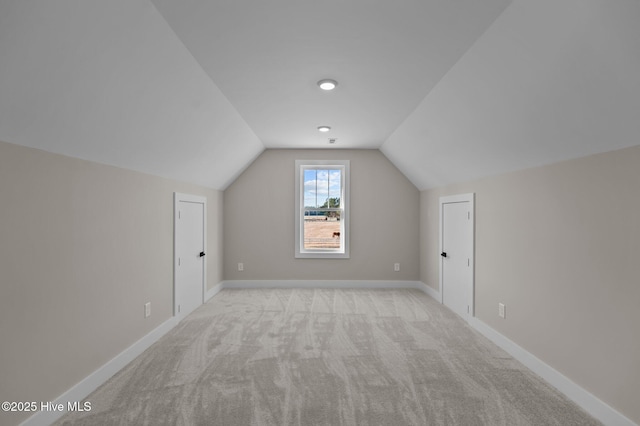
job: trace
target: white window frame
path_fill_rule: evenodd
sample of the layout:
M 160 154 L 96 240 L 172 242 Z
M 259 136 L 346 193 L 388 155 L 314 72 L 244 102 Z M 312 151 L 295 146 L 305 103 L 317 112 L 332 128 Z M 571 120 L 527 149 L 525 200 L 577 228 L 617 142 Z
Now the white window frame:
M 349 194 L 350 164 L 349 160 L 295 160 L 295 258 L 325 258 L 346 259 L 350 257 L 349 250 Z M 334 168 L 339 168 L 342 172 L 341 187 L 341 198 L 340 205 L 343 210 L 340 218 L 341 226 L 341 232 L 340 236 L 341 242 L 339 249 L 304 249 L 304 233 L 303 229 L 304 225 L 304 174 L 303 170 L 308 169 L 317 168 L 321 169 L 325 167 Z

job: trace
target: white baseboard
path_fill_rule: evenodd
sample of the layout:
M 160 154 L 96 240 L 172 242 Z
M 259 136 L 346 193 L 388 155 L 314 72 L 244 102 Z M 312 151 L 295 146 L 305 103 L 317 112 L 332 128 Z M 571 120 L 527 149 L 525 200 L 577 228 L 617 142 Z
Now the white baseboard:
M 418 281 L 400 281 L 378 280 L 230 280 L 221 283 L 223 289 L 234 288 L 238 289 L 241 288 L 359 288 L 382 289 L 405 288 L 411 288 L 423 290 L 424 284 Z
M 424 293 L 431 297 L 440 303 L 442 303 L 442 299 L 439 290 L 436 290 L 429 286 L 423 283 L 420 283 L 424 286 L 420 289 L 422 289 Z
M 608 426 L 638 426 L 638 425 L 583 388 L 576 384 L 568 378 L 520 346 L 475 317 L 469 317 L 469 324 L 475 329 L 509 354 L 562 393 L 599 421 Z M 425 293 L 441 303 L 441 294 L 425 284 Z
M 53 402 L 56 404 L 62 404 L 66 407 L 68 402 L 81 401 L 85 398 L 153 344 L 174 327 L 179 321 L 180 317 L 174 316 L 169 319 L 136 342 L 128 348 L 60 396 Z M 65 411 L 49 412 L 40 411 L 21 423 L 22 426 L 33 426 L 48 425 L 54 422 L 65 414 Z M 219 283 L 205 293 L 205 303 L 223 289 L 223 283 Z
M 53 401 L 56 405 L 61 404 L 66 407 L 68 402 L 82 401 L 95 390 L 128 364 L 169 331 L 179 322 L 180 317 L 174 316 L 166 321 L 123 351 L 118 355 L 61 395 Z M 414 288 L 421 289 L 422 283 L 415 281 L 334 281 L 320 280 L 316 281 L 294 280 L 258 280 L 256 281 L 227 281 L 219 283 L 205 293 L 205 303 L 225 288 L 292 288 L 296 287 L 305 288 Z M 21 426 L 31 426 L 50 425 L 64 415 L 66 411 L 40 411 L 22 422 Z
M 475 317 L 470 317 L 469 324 L 474 328 L 580 406 L 591 415 L 606 425 L 617 426 L 639 426 L 629 419 L 506 337 Z M 224 288 L 368 288 L 377 289 L 410 288 L 420 290 L 437 301 L 441 302 L 440 292 L 419 281 L 349 280 L 233 280 L 221 282 L 205 293 L 205 303 Z M 178 322 L 178 317 L 172 317 L 146 335 L 56 399 L 54 403 L 66 406 L 67 402 L 82 401 L 90 394 L 174 327 Z M 21 426 L 32 426 L 49 425 L 64 415 L 66 412 L 48 412 L 40 411 L 23 422 Z
M 635 423 L 583 388 L 572 381 L 561 373 L 539 359 L 534 355 L 518 345 L 477 318 L 473 317 L 468 321 L 471 326 L 523 364 L 582 408 L 591 415 L 606 425 L 617 426 L 637 426 Z
M 174 327 L 178 322 L 177 317 L 172 317 L 166 321 L 126 349 L 118 355 L 61 395 L 53 401 L 56 405 L 61 403 L 66 408 L 68 402 L 82 401 L 95 390 L 128 364 Z M 67 413 L 64 411 L 40 411 L 21 423 L 22 426 L 45 426 L 51 424 Z
M 206 303 L 213 297 L 217 294 L 224 288 L 222 282 L 221 282 L 216 285 L 207 291 L 205 295 L 204 303 Z

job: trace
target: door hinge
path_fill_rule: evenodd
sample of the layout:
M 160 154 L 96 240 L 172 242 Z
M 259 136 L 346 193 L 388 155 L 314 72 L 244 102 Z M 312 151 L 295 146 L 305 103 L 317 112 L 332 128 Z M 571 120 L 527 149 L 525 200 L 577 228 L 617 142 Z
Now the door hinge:
M 178 266 L 182 265 L 181 264 L 181 259 L 179 256 L 178 261 Z
M 181 212 L 179 209 L 178 214 L 178 219 L 181 219 Z
M 470 220 L 470 212 L 468 212 L 468 220 Z
M 178 313 L 180 313 L 181 309 L 181 305 L 178 305 Z
M 468 266 L 470 266 L 470 260 L 468 257 Z
M 468 304 L 467 309 L 467 313 L 470 313 L 470 308 Z

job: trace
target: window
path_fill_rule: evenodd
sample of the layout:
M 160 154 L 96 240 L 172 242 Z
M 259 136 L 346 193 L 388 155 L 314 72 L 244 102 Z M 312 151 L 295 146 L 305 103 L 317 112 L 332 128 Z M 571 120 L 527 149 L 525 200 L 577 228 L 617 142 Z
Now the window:
M 349 160 L 296 160 L 296 207 L 295 258 L 349 258 L 349 216 L 348 212 Z

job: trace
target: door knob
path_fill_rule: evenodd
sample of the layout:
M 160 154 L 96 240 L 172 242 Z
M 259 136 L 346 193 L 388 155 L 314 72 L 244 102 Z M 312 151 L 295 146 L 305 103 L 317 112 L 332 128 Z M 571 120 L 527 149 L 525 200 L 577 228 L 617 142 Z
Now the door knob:
M 205 252 L 200 252 L 199 256 L 202 257 L 206 256 L 205 255 Z
M 443 252 L 442 251 L 441 256 L 446 258 L 447 257 L 447 253 L 445 252 Z

